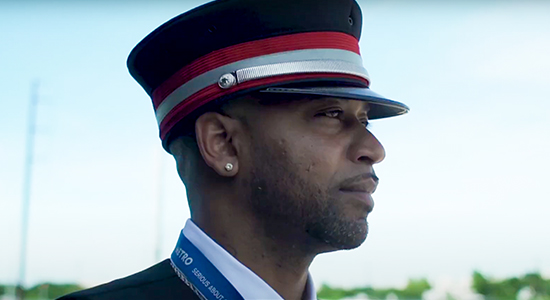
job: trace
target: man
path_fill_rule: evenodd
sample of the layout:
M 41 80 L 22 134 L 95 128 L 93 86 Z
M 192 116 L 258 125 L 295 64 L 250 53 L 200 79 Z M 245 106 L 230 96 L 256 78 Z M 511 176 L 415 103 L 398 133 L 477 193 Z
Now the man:
M 383 118 L 405 113 L 409 110 L 404 104 L 386 99 L 368 89 L 370 80 L 362 64 L 358 44 L 362 21 L 359 6 L 352 0 L 220 0 L 202 6 L 176 17 L 156 29 L 135 47 L 127 60 L 130 72 L 152 98 L 163 145 L 175 158 L 179 175 L 186 186 L 191 215 L 184 228 L 171 258 L 135 275 L 67 296 L 63 299 L 317 299 L 308 269 L 314 257 L 321 253 L 358 247 L 367 236 L 367 217 L 373 208 L 372 194 L 379 183 L 372 166 L 383 160 L 385 153 L 380 143 L 366 127 L 370 119 Z

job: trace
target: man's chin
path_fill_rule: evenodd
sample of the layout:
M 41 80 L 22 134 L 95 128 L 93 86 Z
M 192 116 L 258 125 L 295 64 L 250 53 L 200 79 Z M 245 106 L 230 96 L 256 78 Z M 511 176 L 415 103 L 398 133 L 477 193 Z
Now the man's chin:
M 367 237 L 368 231 L 368 223 L 365 221 L 363 222 L 354 223 L 352 226 L 346 226 L 345 229 L 329 232 L 331 231 L 324 231 L 325 235 L 316 237 L 316 238 L 322 242 L 321 250 L 320 253 L 327 252 L 342 250 L 349 250 L 357 248 L 362 245 L 365 241 Z
M 345 243 L 341 243 L 337 245 L 332 245 L 337 247 L 335 250 L 351 250 L 357 248 L 362 245 L 365 241 L 367 237 L 367 236 L 366 232 L 364 235 L 356 236 L 352 239 L 348 239 Z

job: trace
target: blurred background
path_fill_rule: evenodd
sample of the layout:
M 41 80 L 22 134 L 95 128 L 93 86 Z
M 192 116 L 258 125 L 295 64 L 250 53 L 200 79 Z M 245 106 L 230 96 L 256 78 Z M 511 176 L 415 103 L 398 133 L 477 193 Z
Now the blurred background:
M 369 218 L 370 232 L 367 241 L 358 249 L 319 255 L 310 268 L 321 298 L 459 299 L 550 299 L 550 197 L 548 192 L 550 159 L 550 1 L 401 1 L 359 0 L 363 13 L 362 55 L 376 92 L 411 106 L 410 115 L 372 122 L 372 130 L 386 147 L 387 159 L 375 168 L 381 181 L 375 196 L 376 208 Z M 22 282 L 29 299 L 49 299 L 73 289 L 88 287 L 132 274 L 168 257 L 189 214 L 184 185 L 179 180 L 172 158 L 162 150 L 150 99 L 128 73 L 125 60 L 134 45 L 163 22 L 206 1 L 3 1 L 0 5 L 0 299 L 13 299 L 16 284 Z

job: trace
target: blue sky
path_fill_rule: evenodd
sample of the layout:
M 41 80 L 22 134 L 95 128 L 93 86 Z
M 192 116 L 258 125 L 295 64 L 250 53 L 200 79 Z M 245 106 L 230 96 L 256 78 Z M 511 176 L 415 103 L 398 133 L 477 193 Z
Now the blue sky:
M 370 219 L 371 231 L 366 243 L 357 250 L 320 255 L 311 268 L 316 283 L 326 282 L 336 285 L 402 285 L 410 277 L 426 277 L 435 282 L 465 282 L 475 268 L 494 276 L 516 275 L 537 269 L 550 277 L 549 198 L 547 190 L 550 165 L 550 121 L 548 117 L 550 86 L 550 5 L 546 2 L 492 1 L 445 2 L 359 1 L 365 15 L 361 51 L 375 91 L 410 105 L 410 115 L 373 122 L 372 129 L 387 149 L 387 159 L 376 168 L 382 181 L 375 195 L 376 208 Z M 43 281 L 76 281 L 89 286 L 126 275 L 155 263 L 157 196 L 163 193 L 161 255 L 167 258 L 188 215 L 185 193 L 170 156 L 162 152 L 150 99 L 128 74 L 125 63 L 130 50 L 148 33 L 171 17 L 198 5 L 201 1 L 127 2 L 0 2 L 0 238 L 0 282 L 14 282 L 17 278 L 23 169 L 28 101 L 32 80 L 40 82 L 28 260 L 28 283 Z

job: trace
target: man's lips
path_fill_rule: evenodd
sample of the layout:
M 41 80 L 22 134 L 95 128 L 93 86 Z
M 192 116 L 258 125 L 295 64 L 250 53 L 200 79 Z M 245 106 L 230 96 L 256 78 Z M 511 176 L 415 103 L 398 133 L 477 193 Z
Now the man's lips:
M 369 213 L 373 210 L 374 204 L 372 197 L 372 195 L 375 191 L 378 184 L 378 178 L 373 174 L 364 174 L 355 178 L 357 179 L 353 181 L 349 181 L 340 188 L 340 192 L 347 196 L 352 197 L 358 200 L 366 205 Z
M 342 191 L 349 192 L 353 192 L 373 194 L 377 187 L 379 179 L 372 173 L 362 175 L 355 177 L 356 179 L 352 181 L 348 181 L 344 183 L 340 189 Z

